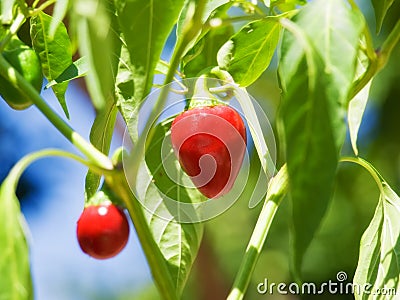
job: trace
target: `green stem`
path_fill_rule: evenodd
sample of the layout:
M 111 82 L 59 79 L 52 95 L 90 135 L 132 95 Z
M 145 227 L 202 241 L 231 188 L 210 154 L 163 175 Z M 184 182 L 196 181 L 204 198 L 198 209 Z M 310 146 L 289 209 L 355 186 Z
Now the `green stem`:
M 58 1 L 54 0 L 49 0 L 42 4 L 37 8 L 36 9 L 37 4 L 39 3 L 36 3 L 36 5 L 32 5 L 32 6 L 34 9 L 31 14 L 32 16 L 38 13 L 39 12 L 43 11 L 48 7 L 52 5 Z
M 69 158 L 74 160 L 88 167 L 93 171 L 99 174 L 103 174 L 111 171 L 108 171 L 94 166 L 80 157 L 76 155 L 69 152 L 57 149 L 46 149 L 31 153 L 25 156 L 14 165 L 7 176 L 8 180 L 11 180 L 15 183 L 13 188 L 15 189 L 20 177 L 28 166 L 35 161 L 42 158 L 51 156 L 55 156 Z
M 126 180 L 125 174 L 121 171 L 115 176 L 106 176 L 105 179 L 108 186 L 119 195 L 124 202 L 127 208 L 136 230 L 141 245 L 145 254 L 157 287 L 163 299 L 168 300 L 174 300 L 178 299 L 175 290 L 175 286 L 171 278 L 168 274 L 170 273 L 167 263 L 152 235 L 141 204 L 134 196 Z
M 210 93 L 208 87 L 207 83 L 208 77 L 207 79 L 206 75 L 202 75 L 196 80 L 192 98 L 190 100 L 188 109 L 192 109 L 196 107 L 210 106 L 214 106 L 218 104 L 218 101 L 214 95 Z
M 391 32 L 386 39 L 381 48 L 378 52 L 378 71 L 382 69 L 386 64 L 389 59 L 394 48 L 399 42 L 400 40 L 400 20 L 398 20 L 395 26 Z
M 350 162 L 355 163 L 365 168 L 371 175 L 378 186 L 380 190 L 381 194 L 383 194 L 383 187 L 382 182 L 386 181 L 383 178 L 375 168 L 367 161 L 359 157 L 342 157 L 339 162 Z
M 112 163 L 109 158 L 92 145 L 76 132 L 57 114 L 53 111 L 33 87 L 5 60 L 3 56 L 0 55 L 0 75 L 11 84 L 16 88 L 29 97 L 36 106 L 59 131 L 62 134 L 94 164 L 101 168 L 111 170 L 113 167 Z
M 173 80 L 175 72 L 178 67 L 187 45 L 197 36 L 202 27 L 202 22 L 201 18 L 207 1 L 199 1 L 195 10 L 195 12 L 191 20 L 187 20 L 187 22 L 183 29 L 183 37 L 178 42 L 173 53 L 168 71 L 164 81 L 164 85 L 170 84 Z M 155 129 L 152 121 L 157 119 L 161 113 L 166 102 L 169 91 L 167 88 L 162 88 L 156 103 L 150 115 L 143 131 L 144 133 L 148 133 L 140 136 L 137 143 L 134 148 L 131 156 L 133 160 L 131 163 L 131 170 L 132 182 L 136 182 L 136 178 L 140 163 L 145 151 L 145 146 L 151 144 L 155 133 Z
M 286 194 L 288 189 L 288 181 L 286 164 L 284 165 L 277 174 L 270 182 L 265 202 L 256 224 L 240 266 L 231 291 L 227 299 L 230 300 L 239 300 L 243 298 L 250 282 L 251 277 L 256 265 L 258 258 L 261 253 L 263 247 L 272 222 L 280 203 Z
M 384 68 L 388 61 L 390 57 L 395 46 L 399 43 L 400 39 L 400 20 L 399 20 L 385 41 L 380 49 L 375 52 L 373 50 L 372 40 L 370 36 L 368 28 L 365 28 L 365 34 L 367 45 L 366 50 L 366 54 L 370 60 L 370 64 L 365 72 L 362 77 L 355 82 L 350 93 L 349 100 L 353 99 L 368 83 L 378 72 Z

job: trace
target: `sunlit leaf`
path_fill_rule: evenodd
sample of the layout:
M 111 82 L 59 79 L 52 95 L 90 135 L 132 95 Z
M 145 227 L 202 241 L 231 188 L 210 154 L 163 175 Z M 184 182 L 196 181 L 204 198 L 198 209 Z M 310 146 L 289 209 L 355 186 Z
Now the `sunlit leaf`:
M 146 194 L 146 207 L 155 214 L 148 214 L 149 225 L 156 241 L 159 246 L 161 251 L 168 263 L 170 273 L 179 296 L 182 292 L 198 250 L 202 236 L 203 224 L 198 223 L 192 224 L 188 223 L 186 224 L 178 223 L 168 211 L 168 207 L 163 200 L 165 196 L 178 201 L 188 203 L 199 202 L 204 198 L 196 188 L 187 189 L 172 181 L 169 175 L 173 172 L 182 180 L 184 174 L 173 152 L 169 135 L 170 122 L 157 125 L 155 136 L 152 145 L 146 150 L 146 162 L 152 177 L 151 181 Z M 162 145 L 171 150 L 168 156 L 162 156 Z M 167 220 L 158 216 L 170 216 Z M 169 174 L 165 171 L 167 167 Z
M 362 121 L 362 117 L 364 113 L 367 104 L 371 82 L 370 82 L 349 102 L 348 115 L 348 120 L 350 136 L 351 144 L 355 155 L 358 155 L 357 138 L 359 129 Z
M 120 50 L 121 44 L 117 30 L 116 18 L 112 1 L 102 0 L 91 0 L 87 1 L 74 1 L 73 18 L 73 22 L 76 27 L 79 45 L 80 54 L 86 57 L 89 67 L 89 71 L 85 78 L 92 102 L 97 110 L 102 110 L 114 95 L 114 83 L 118 62 L 118 55 Z
M 133 97 L 136 102 L 140 102 L 149 93 L 153 80 L 154 70 L 160 58 L 161 53 L 168 36 L 177 20 L 183 5 L 184 0 L 173 1 L 171 0 L 154 0 L 150 1 L 134 0 L 116 0 L 115 2 L 118 14 L 118 19 L 130 57 L 129 64 L 133 78 L 135 88 Z M 135 14 L 135 18 L 131 17 Z
M 400 289 L 400 225 L 399 221 L 400 217 L 400 198 L 385 181 L 382 181 L 382 188 L 380 197 L 373 219 L 364 233 L 361 240 L 359 259 L 353 282 L 356 286 L 354 295 L 356 300 L 367 300 L 372 299 L 376 300 L 383 299 L 397 299 L 396 294 Z M 363 289 L 368 285 L 367 290 Z
M 52 21 L 52 17 L 42 12 L 41 12 L 31 17 L 31 37 L 34 50 L 38 53 L 41 62 L 44 75 L 49 82 L 57 78 L 72 62 L 72 52 L 70 39 L 64 24 L 60 22 L 57 25 L 53 39 L 49 35 L 50 25 Z M 65 94 L 68 84 L 63 82 L 62 84 L 54 85 L 52 88 L 55 94 L 67 117 L 69 117 L 68 109 L 65 99 Z
M 254 82 L 265 70 L 269 65 L 278 43 L 281 30 L 281 26 L 277 18 L 273 17 L 269 17 L 264 19 L 252 22 L 246 25 L 227 42 L 222 47 L 218 53 L 218 65 L 223 69 L 227 70 L 238 84 L 244 87 L 248 86 Z
M 24 230 L 26 226 L 20 209 L 19 202 L 15 194 L 16 184 L 17 184 L 13 178 L 7 178 L 0 187 L 0 245 L 0 299 L 13 299 L 20 300 L 33 299 L 33 295 L 31 278 L 28 246 Z
M 364 113 L 368 100 L 371 81 L 350 101 L 348 107 L 347 117 L 351 144 L 355 155 L 358 155 L 357 141 L 358 133 L 362 120 Z M 368 67 L 369 61 L 366 55 L 361 51 L 359 51 L 358 60 L 357 58 L 356 80 L 364 75 Z

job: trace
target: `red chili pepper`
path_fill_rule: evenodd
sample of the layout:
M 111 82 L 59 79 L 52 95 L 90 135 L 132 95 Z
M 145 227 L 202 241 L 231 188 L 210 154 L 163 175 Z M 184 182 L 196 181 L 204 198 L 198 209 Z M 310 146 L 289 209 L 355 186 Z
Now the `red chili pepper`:
M 225 105 L 216 105 L 214 106 L 201 106 L 190 109 L 177 116 L 174 120 L 171 127 L 171 138 L 174 151 L 177 156 L 184 171 L 190 176 L 192 181 L 202 194 L 209 198 L 217 198 L 228 193 L 231 189 L 239 172 L 243 159 L 246 147 L 246 131 L 244 123 L 238 112 L 234 109 Z
M 106 202 L 99 205 L 90 205 L 85 208 L 80 217 L 77 223 L 77 236 L 79 244 L 83 252 L 87 253 L 90 256 L 99 259 L 105 259 L 110 258 L 118 254 L 124 248 L 127 243 L 129 235 L 129 224 L 126 216 L 122 210 L 110 202 Z

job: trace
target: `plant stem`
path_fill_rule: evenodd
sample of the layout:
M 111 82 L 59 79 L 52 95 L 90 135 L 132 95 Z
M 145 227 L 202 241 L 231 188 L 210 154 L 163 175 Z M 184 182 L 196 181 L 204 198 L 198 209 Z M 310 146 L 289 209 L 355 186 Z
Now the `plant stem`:
M 342 157 L 339 162 L 350 162 L 355 163 L 361 166 L 367 170 L 373 178 L 376 183 L 378 186 L 381 193 L 382 194 L 384 194 L 383 189 L 382 182 L 384 182 L 385 181 L 378 171 L 376 170 L 374 166 L 367 161 L 359 157 Z
M 100 169 L 97 167 L 92 165 L 80 157 L 76 155 L 69 152 L 57 149 L 46 149 L 31 153 L 25 156 L 14 165 L 7 176 L 8 180 L 12 180 L 14 183 L 14 189 L 16 189 L 17 184 L 22 174 L 29 165 L 35 161 L 42 158 L 51 156 L 55 156 L 69 158 L 74 160 L 80 163 L 85 165 L 90 168 L 95 172 L 100 174 L 107 173 L 107 170 Z
M 157 287 L 163 299 L 168 300 L 174 300 L 178 299 L 175 290 L 175 286 L 171 278 L 168 274 L 170 273 L 167 263 L 152 235 L 141 204 L 134 196 L 127 182 L 123 171 L 119 171 L 115 176 L 106 176 L 105 178 L 107 185 L 111 187 L 112 190 L 118 192 L 118 195 L 123 199 L 135 227 L 141 245 L 145 254 Z
M 398 20 L 395 26 L 391 32 L 386 39 L 381 48 L 378 52 L 378 71 L 382 69 L 386 64 L 389 59 L 392 52 L 394 48 L 398 43 L 400 40 L 400 20 Z
M 276 176 L 271 179 L 268 190 L 265 202 L 259 216 L 240 266 L 230 293 L 227 299 L 230 300 L 239 300 L 243 298 L 250 282 L 251 277 L 256 265 L 258 258 L 261 253 L 263 247 L 272 222 L 280 203 L 286 194 L 288 189 L 288 181 L 286 164 L 284 165 L 277 174 Z
M 36 3 L 36 5 L 32 5 L 32 6 L 34 9 L 32 15 L 34 15 L 38 13 L 39 12 L 43 11 L 48 7 L 52 5 L 58 1 L 54 0 L 49 0 L 42 4 L 37 8 L 36 9 L 37 4 L 39 3 Z
M 183 55 L 187 45 L 197 36 L 202 27 L 202 22 L 201 18 L 207 1 L 199 1 L 197 5 L 193 16 L 183 28 L 183 37 L 178 42 L 173 53 L 167 74 L 164 81 L 164 86 L 172 82 L 177 68 L 178 68 L 182 55 Z M 156 103 L 150 115 L 143 131 L 145 133 L 140 136 L 137 143 L 134 148 L 131 156 L 133 160 L 131 163 L 131 170 L 132 182 L 136 182 L 136 178 L 140 163 L 145 151 L 145 146 L 151 144 L 155 133 L 155 129 L 153 126 L 153 121 L 157 120 L 166 102 L 169 91 L 167 88 L 162 88 Z
M 370 61 L 370 64 L 364 74 L 354 84 L 350 93 L 349 100 L 353 99 L 368 83 L 378 72 L 384 68 L 388 61 L 394 48 L 400 40 L 400 20 L 399 20 L 383 44 L 381 48 L 374 52 L 373 51 L 372 39 L 367 28 L 365 30 L 365 34 L 367 45 L 367 55 Z
M 111 170 L 113 167 L 111 160 L 71 128 L 57 113 L 53 111 L 33 87 L 25 80 L 23 76 L 18 73 L 4 58 L 1 54 L 0 57 L 0 75 L 4 78 L 1 80 L 6 80 L 16 88 L 29 97 L 36 106 L 45 116 L 59 131 L 62 134 L 95 165 L 101 168 Z

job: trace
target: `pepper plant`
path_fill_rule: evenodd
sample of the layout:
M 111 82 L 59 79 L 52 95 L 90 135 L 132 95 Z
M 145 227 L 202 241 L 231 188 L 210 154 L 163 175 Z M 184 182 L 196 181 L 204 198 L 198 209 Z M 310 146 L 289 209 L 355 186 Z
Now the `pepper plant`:
M 376 18 L 376 31 L 370 29 L 363 14 L 354 0 L 266 0 L 262 1 L 228 0 L 113 0 L 46 0 L 42 1 L 2 0 L 0 4 L 0 95 L 13 109 L 24 109 L 32 105 L 79 151 L 79 155 L 55 149 L 47 149 L 27 155 L 14 166 L 0 187 L 0 299 L 31 299 L 34 295 L 29 262 L 29 247 L 15 190 L 22 173 L 35 160 L 50 156 L 57 156 L 75 160 L 88 168 L 85 184 L 85 210 L 78 225 L 78 238 L 84 251 L 99 259 L 116 255 L 125 244 L 129 231 L 122 208 L 126 209 L 133 223 L 161 298 L 170 300 L 180 299 L 201 243 L 204 224 L 214 215 L 206 215 L 221 205 L 227 209 L 245 194 L 250 207 L 261 210 L 227 299 L 243 299 L 277 210 L 283 200 L 291 203 L 291 270 L 294 280 L 301 283 L 303 259 L 329 207 L 339 164 L 352 162 L 367 170 L 376 182 L 380 195 L 374 216 L 360 241 L 359 258 L 353 282 L 362 285 L 368 283 L 375 289 L 383 287 L 398 290 L 400 284 L 399 243 L 400 198 L 371 163 L 359 156 L 357 138 L 372 81 L 386 65 L 400 39 L 400 20 L 379 43 L 374 42 L 394 1 L 371 0 Z M 276 64 L 281 92 L 280 108 L 273 125 L 280 154 L 276 167 L 271 137 L 267 137 L 261 109 L 246 90 L 259 80 L 271 64 Z M 84 78 L 96 114 L 89 141 L 82 137 L 69 122 L 68 100 L 65 95 L 69 82 Z M 127 144 L 112 155 L 109 151 L 118 112 L 125 123 Z M 48 90 L 52 89 L 66 117 L 59 116 L 39 94 L 43 76 Z M 113 209 L 114 224 L 109 224 L 118 241 L 107 239 L 107 220 L 94 220 L 106 214 L 107 208 Z M 341 156 L 347 125 L 354 156 Z M 255 161 L 261 166 L 257 177 L 243 178 L 240 172 L 247 167 L 251 169 Z M 175 42 L 168 61 L 161 59 L 161 54 L 169 51 L 168 37 Z M 354 293 L 356 299 L 384 299 L 365 293 Z M 23 39 L 20 28 L 27 23 L 31 35 Z M 94 221 L 87 223 L 83 222 L 90 210 Z M 102 241 L 99 247 L 92 245 L 90 239 Z M 244 155 L 245 149 L 257 155 Z M 197 174 L 208 174 L 205 179 Z

